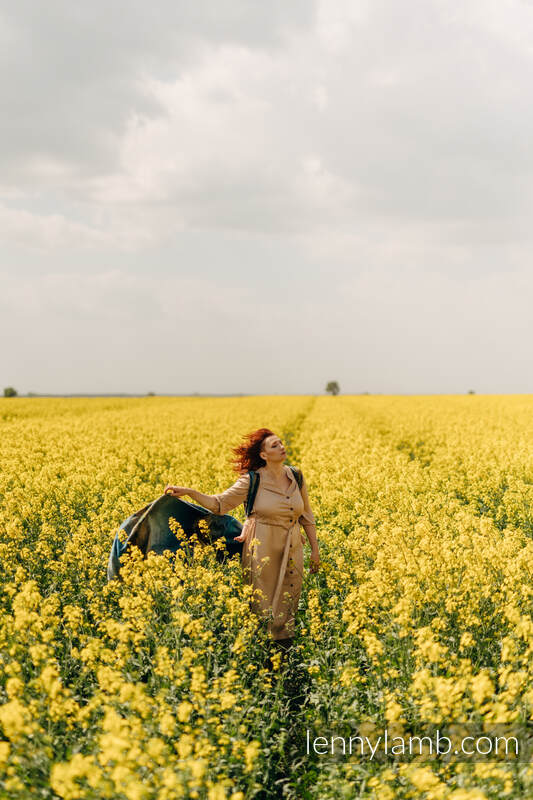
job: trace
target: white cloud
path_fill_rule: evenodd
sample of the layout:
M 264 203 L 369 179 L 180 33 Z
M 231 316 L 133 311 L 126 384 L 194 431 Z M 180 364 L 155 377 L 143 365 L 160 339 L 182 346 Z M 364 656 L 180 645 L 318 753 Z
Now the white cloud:
M 372 3 L 367 0 L 317 0 L 317 33 L 321 44 L 326 50 L 336 52 L 352 45 L 355 31 L 358 25 L 368 21 L 371 14 Z
M 145 274 L 137 275 L 117 269 L 85 273 L 77 271 L 53 272 L 22 280 L 0 275 L 0 285 L 4 311 L 18 316 L 51 315 L 56 319 L 66 317 L 79 321 L 85 319 L 96 323 L 103 320 L 118 322 L 138 323 L 140 317 L 148 316 L 152 322 L 174 319 L 182 323 L 196 323 L 200 310 L 208 310 L 211 315 L 230 315 L 232 307 L 250 302 L 251 294 L 248 288 L 234 288 L 218 285 L 209 280 L 178 275 L 162 278 L 153 278 Z
M 0 205 L 0 234 L 4 241 L 10 240 L 31 248 L 45 249 L 52 251 L 57 248 L 96 246 L 108 245 L 112 244 L 111 238 L 103 231 L 85 224 L 72 221 L 60 214 L 36 214 L 23 209 L 12 208 Z

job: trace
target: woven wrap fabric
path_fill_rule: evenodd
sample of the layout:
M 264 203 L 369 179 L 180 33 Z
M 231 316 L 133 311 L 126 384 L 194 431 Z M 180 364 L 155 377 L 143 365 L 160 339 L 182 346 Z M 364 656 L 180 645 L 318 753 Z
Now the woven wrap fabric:
M 145 557 L 151 551 L 161 555 L 166 549 L 174 553 L 183 548 L 188 538 L 195 534 L 201 539 L 201 531 L 198 523 L 201 519 L 205 520 L 209 533 L 209 539 L 212 544 L 218 540 L 223 540 L 225 544 L 224 550 L 217 550 L 217 560 L 221 561 L 235 554 L 242 555 L 242 543 L 234 540 L 242 532 L 243 526 L 238 520 L 229 514 L 215 515 L 204 507 L 182 500 L 166 493 L 144 506 L 122 522 L 112 544 L 107 567 L 107 580 L 120 579 L 120 557 L 132 547 L 137 546 Z M 178 538 L 171 529 L 169 521 L 172 517 L 177 521 L 185 535 L 183 539 Z M 127 537 L 124 542 L 120 542 L 119 531 L 126 531 Z

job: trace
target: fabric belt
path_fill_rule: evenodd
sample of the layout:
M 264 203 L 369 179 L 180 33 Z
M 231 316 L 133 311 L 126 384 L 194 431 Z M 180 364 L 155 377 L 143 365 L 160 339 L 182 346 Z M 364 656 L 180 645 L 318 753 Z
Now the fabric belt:
M 256 520 L 259 522 L 264 523 L 270 526 L 279 527 L 287 530 L 297 523 L 298 519 L 293 522 L 285 523 L 275 523 L 271 522 L 271 520 L 266 517 L 260 517 L 252 516 L 248 519 L 252 520 Z
M 287 532 L 280 570 L 277 584 L 272 603 L 272 611 L 275 616 L 280 595 L 283 580 L 286 571 L 293 528 L 297 527 L 299 530 L 299 522 L 297 521 L 291 525 L 287 531 Z

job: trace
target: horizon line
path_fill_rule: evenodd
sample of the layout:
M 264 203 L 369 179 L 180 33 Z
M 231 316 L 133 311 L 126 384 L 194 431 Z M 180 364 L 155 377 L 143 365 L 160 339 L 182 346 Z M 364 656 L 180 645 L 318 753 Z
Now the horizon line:
M 74 392 L 66 393 L 41 393 L 31 392 L 10 397 L 3 396 L 2 399 L 7 399 L 68 398 L 136 398 L 161 397 L 253 397 L 272 396 L 312 396 L 316 397 L 321 396 L 325 397 L 330 396 L 462 396 L 468 395 L 489 396 L 514 396 L 518 395 L 529 396 L 533 392 L 478 392 L 474 390 L 467 390 L 463 392 L 374 392 L 367 391 L 361 392 L 339 392 L 335 395 L 328 392 L 315 393 L 311 392 L 293 393 L 278 392 L 268 393 L 220 393 L 206 392 L 178 393 L 131 393 L 121 392 L 99 393 Z

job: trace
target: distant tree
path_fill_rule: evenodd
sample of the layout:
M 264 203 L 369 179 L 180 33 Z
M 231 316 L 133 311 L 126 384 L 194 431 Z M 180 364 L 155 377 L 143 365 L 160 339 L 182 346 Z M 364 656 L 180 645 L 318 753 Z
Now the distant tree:
M 339 393 L 340 389 L 339 385 L 337 381 L 329 381 L 327 384 L 325 391 L 335 396 Z
M 155 396 L 155 392 L 151 391 L 149 391 L 148 393 L 147 391 L 147 396 Z
M 469 389 L 467 393 L 467 394 L 471 394 L 471 395 L 475 394 L 475 391 L 473 389 Z
M 8 387 L 4 388 L 4 397 L 16 397 L 18 393 L 17 392 L 15 388 L 11 387 Z

